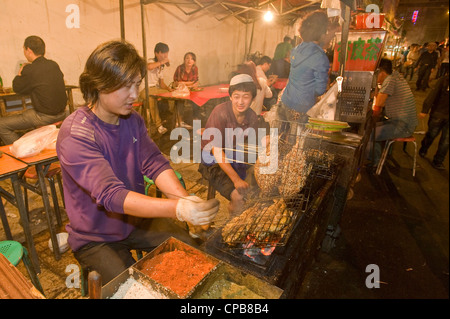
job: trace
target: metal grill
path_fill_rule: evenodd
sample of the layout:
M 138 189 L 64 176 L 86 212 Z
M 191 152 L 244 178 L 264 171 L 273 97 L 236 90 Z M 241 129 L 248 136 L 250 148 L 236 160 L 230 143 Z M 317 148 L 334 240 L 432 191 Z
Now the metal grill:
M 247 197 L 243 212 L 229 221 L 222 230 L 222 241 L 230 247 L 238 248 L 259 247 L 266 248 L 285 245 L 298 219 L 309 207 L 310 199 L 316 190 L 323 185 L 324 181 L 332 179 L 335 160 L 333 155 L 320 149 L 321 143 L 321 135 L 311 134 L 311 130 L 304 124 L 277 120 L 271 127 L 279 130 L 274 132 L 278 138 L 278 156 L 272 156 L 266 153 L 262 155 L 268 157 L 271 161 L 276 160 L 279 168 L 271 174 L 262 174 L 260 168 L 265 166 L 257 162 L 255 166 L 255 178 L 260 188 L 258 192 Z

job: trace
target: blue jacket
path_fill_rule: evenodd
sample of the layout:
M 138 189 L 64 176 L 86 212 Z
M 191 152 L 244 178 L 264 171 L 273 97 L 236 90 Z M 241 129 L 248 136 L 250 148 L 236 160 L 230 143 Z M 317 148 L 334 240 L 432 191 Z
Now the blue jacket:
M 329 61 L 323 49 L 318 45 L 312 42 L 304 42 L 293 49 L 291 53 L 291 66 L 290 70 L 289 81 L 283 94 L 281 99 L 284 104 L 290 108 L 298 112 L 305 113 L 316 103 L 316 98 L 325 93 L 328 81 L 328 73 L 330 65 Z

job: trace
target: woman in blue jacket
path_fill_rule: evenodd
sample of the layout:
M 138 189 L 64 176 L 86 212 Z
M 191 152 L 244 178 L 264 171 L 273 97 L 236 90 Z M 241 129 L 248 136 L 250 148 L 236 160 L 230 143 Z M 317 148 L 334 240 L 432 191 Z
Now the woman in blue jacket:
M 327 33 L 328 21 L 327 15 L 320 11 L 315 11 L 306 16 L 303 20 L 299 30 L 303 42 L 293 49 L 291 53 L 291 64 L 289 80 L 281 99 L 281 110 L 284 110 L 287 120 L 307 120 L 306 113 L 316 102 L 316 98 L 325 93 L 327 88 L 330 63 L 324 51 L 319 44 L 323 36 Z

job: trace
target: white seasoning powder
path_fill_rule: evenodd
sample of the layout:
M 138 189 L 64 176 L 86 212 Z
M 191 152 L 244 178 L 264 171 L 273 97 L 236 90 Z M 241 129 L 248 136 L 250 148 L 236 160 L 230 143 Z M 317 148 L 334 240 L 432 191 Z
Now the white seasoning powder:
M 133 278 L 134 277 L 129 277 L 119 288 L 115 294 L 110 299 L 168 299 L 168 297 L 160 293 L 153 290 L 149 287 L 145 286 L 141 283 Z

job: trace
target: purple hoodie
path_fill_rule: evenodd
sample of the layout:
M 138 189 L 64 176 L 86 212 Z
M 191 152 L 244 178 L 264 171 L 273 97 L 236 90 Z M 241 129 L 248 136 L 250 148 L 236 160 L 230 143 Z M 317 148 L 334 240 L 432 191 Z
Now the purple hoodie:
M 69 244 L 74 252 L 89 242 L 110 242 L 124 240 L 134 228 L 134 217 L 124 214 L 123 209 L 124 200 L 130 190 L 144 194 L 144 186 L 143 175 L 155 180 L 160 173 L 171 168 L 169 162 L 162 154 L 154 142 L 149 137 L 143 120 L 134 110 L 127 118 L 120 118 L 119 125 L 114 125 L 103 122 L 87 106 L 78 109 L 63 121 L 58 137 L 56 148 L 62 171 L 66 209 L 69 219 L 69 223 L 66 227 L 69 234 Z

